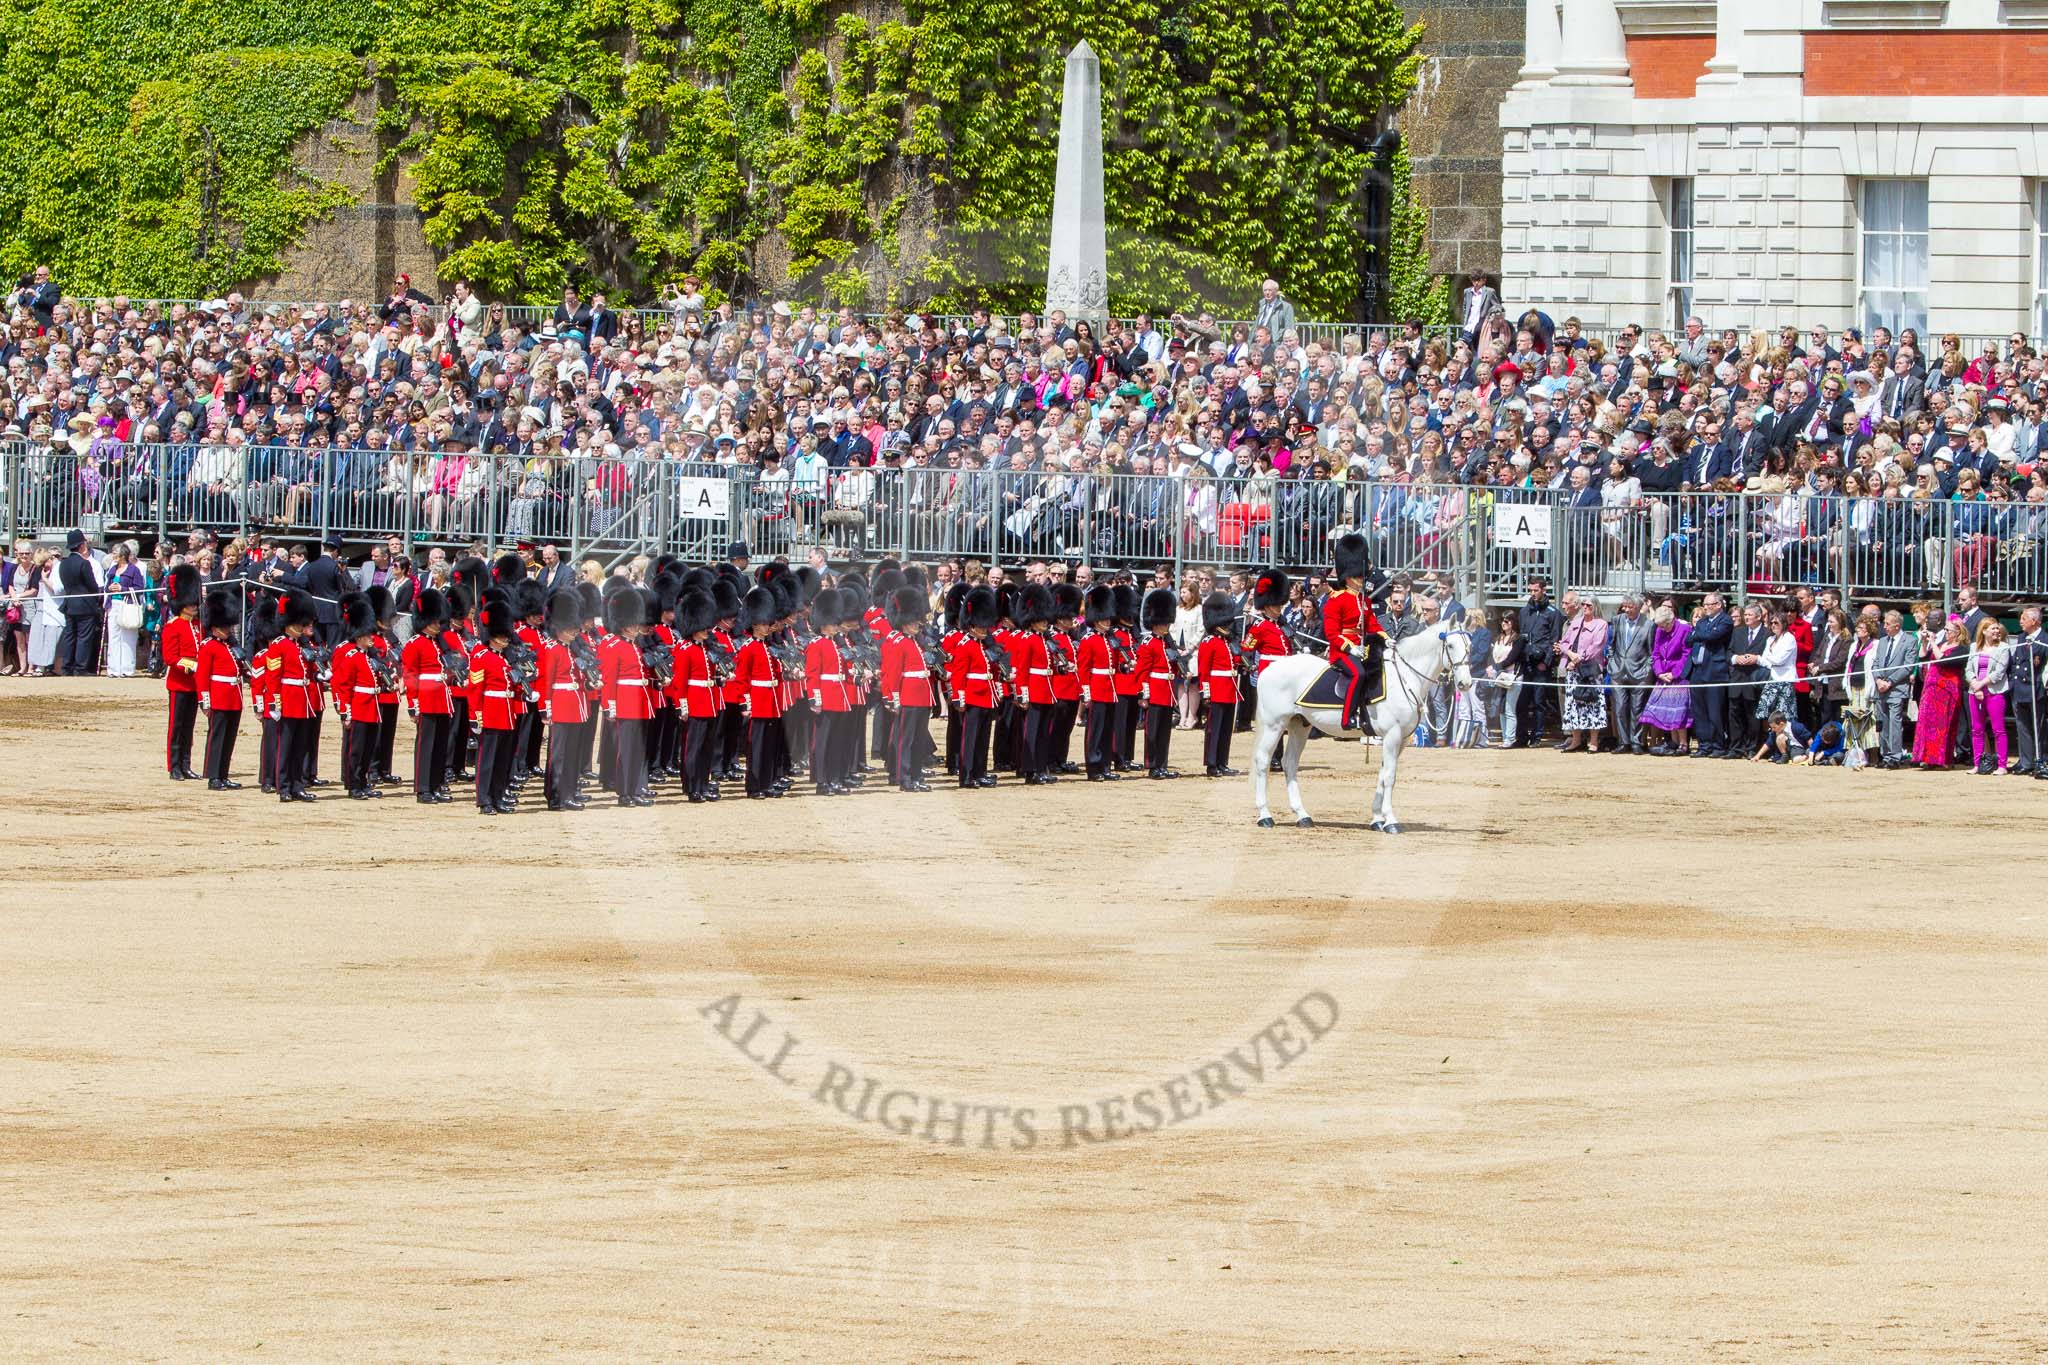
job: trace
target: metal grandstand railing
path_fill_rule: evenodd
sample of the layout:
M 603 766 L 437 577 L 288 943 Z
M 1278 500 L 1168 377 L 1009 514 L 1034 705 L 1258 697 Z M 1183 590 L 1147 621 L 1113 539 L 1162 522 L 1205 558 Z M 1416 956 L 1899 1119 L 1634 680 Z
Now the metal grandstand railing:
M 1331 562 L 1330 540 L 1353 529 L 1367 536 L 1381 567 L 1448 575 L 1466 601 L 1519 599 L 1533 576 L 1581 592 L 1776 594 L 1797 583 L 1837 587 L 1854 599 L 1952 598 L 1962 585 L 1999 600 L 2038 599 L 2048 592 L 2048 503 L 1720 492 L 1659 495 L 1612 506 L 1546 490 L 1357 480 L 850 467 L 760 479 L 751 467 L 576 455 L 542 458 L 215 445 L 131 446 L 94 454 L 19 445 L 0 447 L 0 523 L 14 536 L 57 537 L 69 528 L 152 541 L 198 528 L 247 539 L 314 540 L 334 533 L 357 545 L 391 536 L 417 546 L 546 542 L 602 561 L 667 551 L 706 561 L 742 539 L 761 557 L 823 549 L 836 559 L 969 557 L 1009 562 L 1038 557 L 1102 565 L 1318 568 Z

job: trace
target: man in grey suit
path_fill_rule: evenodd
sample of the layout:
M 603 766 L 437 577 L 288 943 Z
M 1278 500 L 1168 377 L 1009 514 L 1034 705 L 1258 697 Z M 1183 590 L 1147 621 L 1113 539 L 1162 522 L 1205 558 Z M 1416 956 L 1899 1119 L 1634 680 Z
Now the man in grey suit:
M 1918 653 L 1915 640 L 1903 633 L 1903 614 L 1893 609 L 1884 615 L 1884 635 L 1875 646 L 1870 665 L 1881 744 L 1881 766 L 1890 769 L 1908 766 L 1908 753 L 1904 741 L 1904 725 Z
M 1652 624 L 1642 616 L 1640 597 L 1632 593 L 1622 596 L 1618 614 L 1609 629 L 1607 664 L 1613 696 L 1611 715 L 1617 747 L 1639 755 L 1645 752 L 1640 730 L 1640 716 L 1646 699 L 1651 669 Z

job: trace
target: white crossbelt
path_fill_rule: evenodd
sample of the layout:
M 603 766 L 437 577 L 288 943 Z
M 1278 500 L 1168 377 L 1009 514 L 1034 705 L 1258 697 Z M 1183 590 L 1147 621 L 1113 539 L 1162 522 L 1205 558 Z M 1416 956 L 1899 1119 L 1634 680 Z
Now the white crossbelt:
M 1162 680 L 1171 680 L 1173 675 L 1170 671 L 1164 672 L 1154 671 L 1148 675 L 1151 679 Z
M 226 683 L 239 681 L 239 675 L 234 674 L 224 675 L 217 675 L 209 675 L 209 681 L 213 683 Z
M 353 691 L 357 694 L 374 694 L 379 690 L 374 686 L 364 687 L 364 686 L 353 686 Z
M 763 681 L 755 680 L 750 685 L 756 688 L 767 688 L 771 689 L 776 687 L 780 684 L 774 681 Z
M 417 680 L 421 682 L 433 682 L 438 683 L 444 681 L 444 674 L 440 673 L 422 673 L 417 676 Z
M 708 679 L 691 679 L 687 681 L 687 685 L 691 687 L 698 687 L 707 689 L 711 689 L 713 685 Z
M 990 676 L 988 673 L 969 673 L 964 676 L 969 680 L 989 680 Z
M 1033 669 L 1029 671 L 1030 676 L 1051 677 L 1051 670 L 1047 669 Z
M 552 685 L 552 690 L 578 692 L 582 690 L 578 684 L 572 683 L 557 683 Z
M 817 681 L 828 681 L 837 682 L 842 681 L 844 675 L 838 674 L 820 674 Z
M 901 676 L 905 679 L 926 679 L 930 676 L 928 671 L 917 671 L 915 672 L 906 672 Z

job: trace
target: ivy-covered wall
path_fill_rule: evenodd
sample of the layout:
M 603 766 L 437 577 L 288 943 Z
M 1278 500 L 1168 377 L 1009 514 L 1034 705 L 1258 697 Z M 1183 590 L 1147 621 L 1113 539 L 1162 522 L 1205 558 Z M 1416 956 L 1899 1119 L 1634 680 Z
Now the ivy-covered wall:
M 390 157 L 403 159 L 444 280 L 467 276 L 489 295 L 544 301 L 571 279 L 641 296 L 692 269 L 726 293 L 779 287 L 869 308 L 907 299 L 1022 307 L 1041 296 L 1063 56 L 1083 36 L 1102 54 L 1113 306 L 1248 307 L 1264 274 L 1276 275 L 1304 317 L 1352 316 L 1364 267 L 1362 188 L 1380 115 L 1414 88 L 1417 34 L 1392 0 L 1194 0 L 1074 9 L 969 0 L 375 0 L 351 8 L 291 0 L 0 0 L 0 272 L 47 260 L 74 290 L 190 295 L 216 291 L 278 270 L 282 250 L 347 191 L 305 175 L 291 154 L 371 87 Z M 1426 303 L 1431 282 L 1398 165 L 1388 311 Z

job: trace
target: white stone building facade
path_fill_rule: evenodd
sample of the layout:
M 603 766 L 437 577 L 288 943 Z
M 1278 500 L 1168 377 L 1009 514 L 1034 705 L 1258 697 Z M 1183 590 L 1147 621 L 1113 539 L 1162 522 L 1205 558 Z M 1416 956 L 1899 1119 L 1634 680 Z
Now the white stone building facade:
M 1530 302 L 1598 328 L 1634 322 L 1669 327 L 1695 311 L 1715 327 L 1884 325 L 1979 337 L 2048 331 L 2048 0 L 1546 0 L 1529 0 L 1522 78 L 1503 101 L 1503 292 L 1511 307 Z

